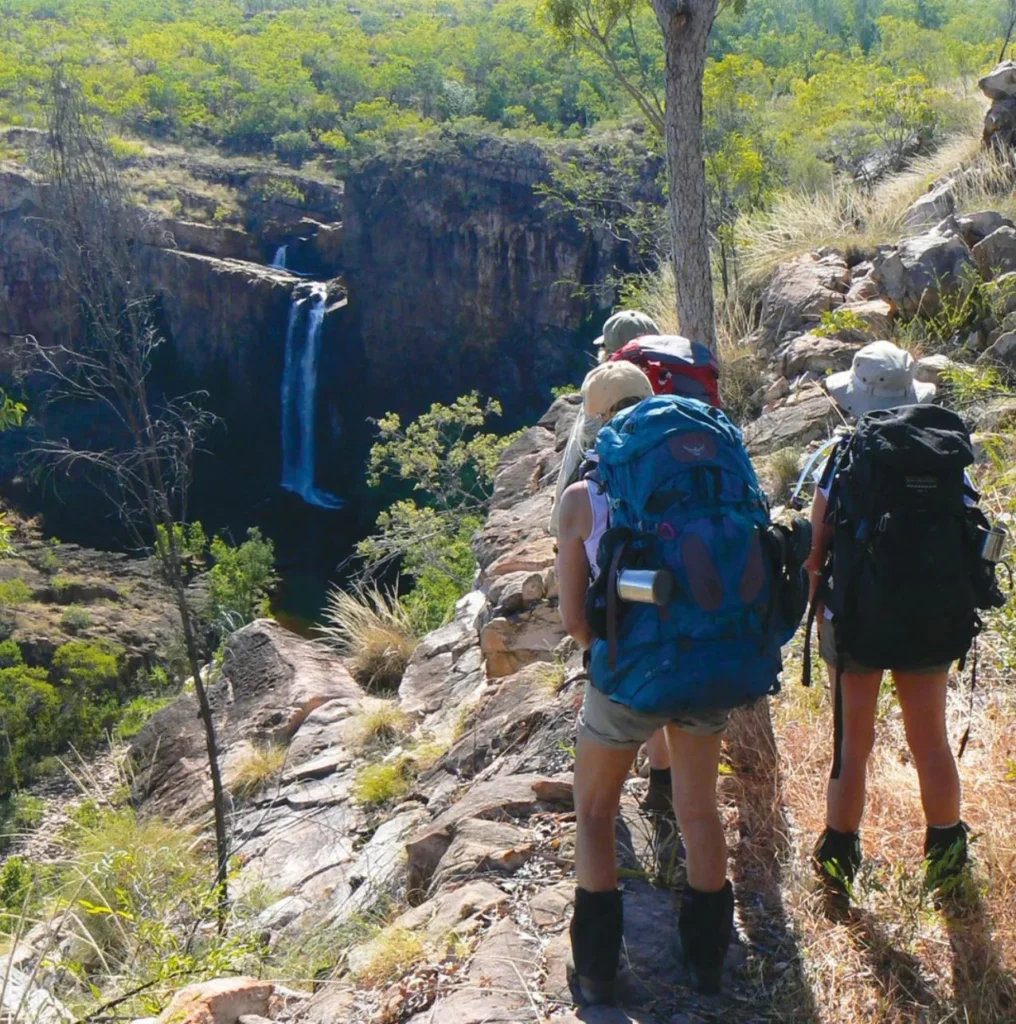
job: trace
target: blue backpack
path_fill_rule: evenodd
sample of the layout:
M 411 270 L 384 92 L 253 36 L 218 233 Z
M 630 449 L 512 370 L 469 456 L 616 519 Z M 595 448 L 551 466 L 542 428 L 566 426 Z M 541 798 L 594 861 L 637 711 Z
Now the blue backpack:
M 803 566 L 811 542 L 807 523 L 801 520 L 791 529 L 771 525 L 767 503 L 738 430 L 720 410 L 691 398 L 666 395 L 649 398 L 614 417 L 599 433 L 595 447 L 599 458 L 596 482 L 609 496 L 610 526 L 599 548 L 600 575 L 587 598 L 587 614 L 596 637 L 591 653 L 590 678 L 597 689 L 626 706 L 644 713 L 675 713 L 683 710 L 731 708 L 778 690 L 782 645 L 790 639 L 803 617 L 807 599 L 807 576 Z M 674 581 L 670 599 L 663 606 L 620 602 L 616 594 L 617 574 L 626 568 L 668 569 Z

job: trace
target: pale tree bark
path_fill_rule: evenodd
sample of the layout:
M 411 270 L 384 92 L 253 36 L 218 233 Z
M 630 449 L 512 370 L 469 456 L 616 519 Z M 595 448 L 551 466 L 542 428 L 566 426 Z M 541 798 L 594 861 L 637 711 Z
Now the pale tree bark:
M 682 335 L 716 350 L 713 291 L 707 222 L 707 194 L 702 127 L 703 117 L 703 79 L 708 38 L 718 10 L 718 0 L 652 0 L 663 33 L 666 53 L 666 99 L 665 138 L 667 146 L 678 320 Z

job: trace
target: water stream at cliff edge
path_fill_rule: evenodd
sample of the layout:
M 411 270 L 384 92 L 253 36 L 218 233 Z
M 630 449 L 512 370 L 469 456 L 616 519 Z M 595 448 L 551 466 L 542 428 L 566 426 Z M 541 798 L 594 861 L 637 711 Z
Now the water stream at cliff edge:
M 315 486 L 315 431 L 317 376 L 323 324 L 327 300 L 327 286 L 320 283 L 313 283 L 309 297 L 293 299 L 288 318 L 285 348 L 285 361 L 281 392 L 282 414 L 282 464 L 281 487 L 297 494 L 307 503 L 325 509 L 337 509 L 343 506 L 343 500 Z M 273 267 L 285 269 L 286 246 L 281 246 L 276 252 Z M 298 331 L 301 310 L 308 304 L 306 332 Z

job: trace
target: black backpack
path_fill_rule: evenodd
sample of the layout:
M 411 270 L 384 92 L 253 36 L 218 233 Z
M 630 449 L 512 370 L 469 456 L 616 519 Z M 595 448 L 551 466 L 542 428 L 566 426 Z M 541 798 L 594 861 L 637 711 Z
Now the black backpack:
M 834 456 L 827 514 L 834 527 L 831 548 L 817 596 L 831 612 L 841 673 L 844 655 L 868 666 L 912 670 L 964 659 L 982 625 L 978 610 L 1002 606 L 1006 600 L 996 583 L 994 564 L 981 559 L 981 546 L 988 523 L 981 510 L 965 501 L 979 497 L 968 485 L 964 470 L 975 461 L 969 434 L 958 414 L 933 405 L 914 405 L 867 413 Z

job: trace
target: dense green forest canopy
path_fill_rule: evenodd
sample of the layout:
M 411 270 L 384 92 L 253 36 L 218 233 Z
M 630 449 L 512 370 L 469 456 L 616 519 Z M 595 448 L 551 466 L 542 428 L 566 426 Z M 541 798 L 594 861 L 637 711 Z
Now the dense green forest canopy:
M 553 9 L 571 5 L 588 9 L 604 24 L 616 9 L 633 8 L 612 25 L 611 41 L 619 66 L 648 91 L 659 88 L 663 70 L 658 30 L 649 3 L 618 0 L 48 0 L 0 0 L 0 121 L 35 124 L 49 67 L 58 58 L 80 73 L 89 93 L 123 133 L 158 139 L 207 142 L 241 152 L 275 151 L 287 159 L 360 146 L 384 136 L 418 130 L 436 122 L 475 117 L 508 128 L 570 135 L 631 115 L 638 108 L 603 60 L 568 33 L 555 30 Z M 724 10 L 714 31 L 709 79 L 711 109 L 742 127 L 758 104 L 780 108 L 768 146 L 803 132 L 815 139 L 852 116 L 878 85 L 904 86 L 919 101 L 927 88 L 954 91 L 997 57 L 1009 0 L 749 0 L 744 14 Z M 934 107 L 942 109 L 945 97 L 934 95 Z

